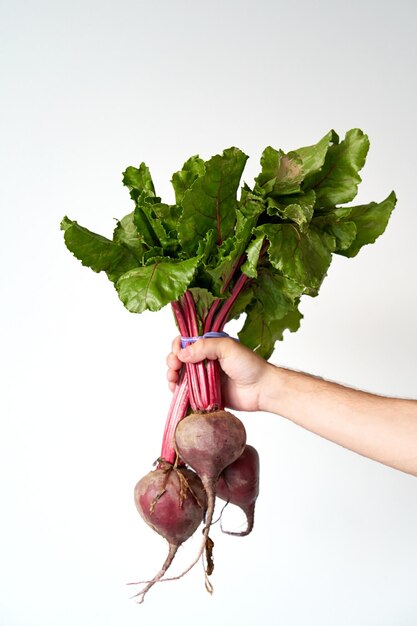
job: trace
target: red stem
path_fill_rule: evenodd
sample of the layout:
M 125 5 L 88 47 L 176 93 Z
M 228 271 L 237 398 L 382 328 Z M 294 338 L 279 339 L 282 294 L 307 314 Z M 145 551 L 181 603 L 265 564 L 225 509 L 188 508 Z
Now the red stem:
M 222 294 L 223 293 L 225 292 L 233 277 L 238 268 L 242 265 L 245 259 L 245 255 L 241 255 L 241 256 L 236 262 L 228 278 L 225 282 L 221 290 Z
M 174 463 L 177 458 L 174 442 L 175 429 L 179 421 L 186 416 L 190 405 L 193 411 L 211 411 L 223 408 L 221 389 L 221 373 L 218 361 L 210 361 L 206 363 L 188 364 L 181 371 L 179 381 L 172 400 L 168 414 L 163 437 L 161 456 L 167 462 Z M 216 299 L 213 303 L 203 326 L 203 332 L 216 331 L 221 331 L 227 321 L 230 310 L 244 286 L 248 277 L 241 273 L 234 286 L 231 295 L 223 303 L 216 317 L 215 316 L 221 299 Z M 187 291 L 181 301 L 172 302 L 172 307 L 181 335 L 185 337 L 198 335 L 199 327 L 197 313 L 194 300 L 191 293 Z M 225 285 L 227 287 L 236 269 L 234 269 L 229 279 Z
M 204 362 L 193 364 L 187 364 L 187 370 L 189 374 L 190 383 L 190 401 L 193 411 L 206 410 L 208 405 L 209 399 L 208 384 L 206 368 Z M 191 293 L 187 291 L 184 296 L 185 302 L 185 309 L 187 313 L 188 325 L 193 336 L 198 336 L 199 332 L 199 326 L 195 304 Z
M 211 330 L 215 313 L 221 300 L 218 297 L 213 303 L 210 308 L 208 315 L 205 322 L 203 332 L 208 332 Z
M 212 327 L 212 330 L 217 332 L 222 331 L 227 321 L 228 315 L 233 305 L 244 286 L 248 277 L 247 275 L 241 274 L 239 278 L 236 282 L 233 289 L 230 297 L 225 301 L 220 310 Z
M 179 328 L 179 330 L 182 336 L 189 336 L 189 332 L 188 327 L 186 323 L 182 308 L 179 302 L 176 301 L 171 303 L 172 308 Z
M 164 432 L 161 453 L 161 458 L 174 465 L 177 455 L 174 442 L 174 436 L 176 427 L 179 421 L 187 415 L 189 405 L 188 380 L 187 374 L 184 367 L 180 374 L 179 381 L 173 396 L 169 410 Z

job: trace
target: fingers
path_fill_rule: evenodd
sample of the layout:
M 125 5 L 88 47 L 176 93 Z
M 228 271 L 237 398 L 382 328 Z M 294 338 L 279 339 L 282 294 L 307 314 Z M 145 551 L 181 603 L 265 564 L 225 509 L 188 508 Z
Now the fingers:
M 177 355 L 173 352 L 172 352 L 167 356 L 166 361 L 169 370 L 178 370 L 182 367 L 182 362 L 179 360 Z
M 173 351 L 167 356 L 166 361 L 168 368 L 167 373 L 167 377 L 169 389 L 173 392 L 175 389 L 178 382 L 179 376 L 179 371 L 183 365 L 176 355 L 174 351 L 176 349 L 174 345 L 175 341 L 173 343 Z
M 235 342 L 229 338 L 210 338 L 206 339 L 200 339 L 183 349 L 179 349 L 177 353 L 177 358 L 184 363 L 195 363 L 205 360 L 203 359 L 216 360 L 221 360 L 228 356 L 235 346 Z
M 178 336 L 173 340 L 172 345 L 172 352 L 177 355 L 181 349 L 181 338 L 182 337 Z
M 170 390 L 174 391 L 179 379 L 179 372 L 184 363 L 197 363 L 205 360 L 205 359 L 221 361 L 224 368 L 225 359 L 234 355 L 238 357 L 237 352 L 243 348 L 231 338 L 214 338 L 200 339 L 183 349 L 181 347 L 180 337 L 177 337 L 172 344 L 172 351 L 167 357 L 166 362 L 168 367 L 167 378 Z

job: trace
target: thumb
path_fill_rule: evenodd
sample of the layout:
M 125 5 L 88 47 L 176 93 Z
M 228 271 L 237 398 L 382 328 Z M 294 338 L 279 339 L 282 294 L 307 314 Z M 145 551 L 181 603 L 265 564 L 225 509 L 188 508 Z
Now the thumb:
M 233 344 L 233 340 L 228 338 L 203 338 L 198 340 L 194 343 L 189 345 L 185 348 L 178 351 L 177 355 L 180 361 L 187 363 L 195 363 L 205 360 L 203 359 L 216 360 L 220 360 L 225 358 L 230 349 Z

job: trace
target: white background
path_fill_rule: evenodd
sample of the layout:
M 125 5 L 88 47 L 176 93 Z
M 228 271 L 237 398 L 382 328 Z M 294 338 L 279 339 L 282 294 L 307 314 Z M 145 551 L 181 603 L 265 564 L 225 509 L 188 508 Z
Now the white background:
M 135 481 L 150 470 L 159 450 L 170 395 L 165 382 L 165 358 L 176 330 L 168 307 L 157 314 L 133 315 L 124 310 L 107 278 L 82 267 L 65 249 L 58 224 L 64 214 L 97 232 L 110 236 L 115 219 L 131 211 L 131 201 L 121 182 L 121 171 L 144 160 L 150 166 L 159 195 L 171 202 L 170 176 L 195 152 L 207 158 L 234 144 L 251 156 L 244 177 L 250 185 L 265 145 L 289 150 L 318 141 L 331 127 L 341 133 L 358 126 L 370 134 L 371 148 L 357 201 L 383 200 L 393 188 L 400 198 L 386 234 L 351 260 L 336 257 L 318 297 L 301 303 L 305 317 L 300 331 L 277 346 L 272 361 L 378 393 L 415 397 L 417 333 L 416 236 L 416 5 L 414 0 L 342 2 L 204 1 L 4 0 L 1 4 L 1 261 L 0 602 L 0 626 L 99 626 L 162 625 L 173 623 L 305 626 L 416 626 L 417 617 L 417 479 L 357 456 L 269 414 L 242 414 L 249 440 L 261 453 L 262 482 L 254 533 L 246 539 L 227 538 L 214 529 L 216 567 L 213 598 L 205 592 L 201 567 L 196 567 L 185 579 L 153 588 L 142 607 L 135 604 L 125 583 L 151 576 L 165 558 L 166 544 L 140 521 L 131 498 Z M 181 549 L 175 572 L 192 559 L 195 544 L 191 541 Z M 228 513 L 230 525 L 242 522 Z

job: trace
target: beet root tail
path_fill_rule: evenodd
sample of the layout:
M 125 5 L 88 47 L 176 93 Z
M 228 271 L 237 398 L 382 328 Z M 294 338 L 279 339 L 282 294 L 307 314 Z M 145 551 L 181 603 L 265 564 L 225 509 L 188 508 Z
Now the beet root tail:
M 131 598 L 138 598 L 138 603 L 142 604 L 147 593 L 152 587 L 155 584 L 160 581 L 172 563 L 176 554 L 178 549 L 178 545 L 174 544 L 169 544 L 169 550 L 168 555 L 166 559 L 159 572 L 155 576 L 152 580 L 146 582 L 146 586 Z M 141 583 L 129 583 L 132 584 L 143 584 Z
M 253 529 L 254 523 L 255 501 L 246 507 L 240 507 L 244 512 L 246 516 L 247 524 L 246 529 L 240 532 L 234 531 L 228 531 L 223 529 L 222 523 L 220 523 L 221 529 L 223 533 L 231 536 L 242 537 L 249 535 Z
M 206 481 L 202 480 L 207 496 L 207 509 L 205 523 L 203 530 L 203 538 L 199 549 L 197 555 L 188 567 L 177 576 L 160 579 L 161 577 L 149 582 L 153 584 L 156 582 L 166 582 L 180 579 L 190 571 L 198 562 L 204 553 L 208 558 L 208 566 L 205 571 L 206 577 L 206 588 L 209 593 L 213 593 L 213 588 L 207 577 L 213 572 L 214 566 L 212 554 L 213 543 L 209 537 L 209 533 L 212 522 L 214 512 L 215 500 L 215 492 L 214 488 L 215 482 L 211 480 Z

